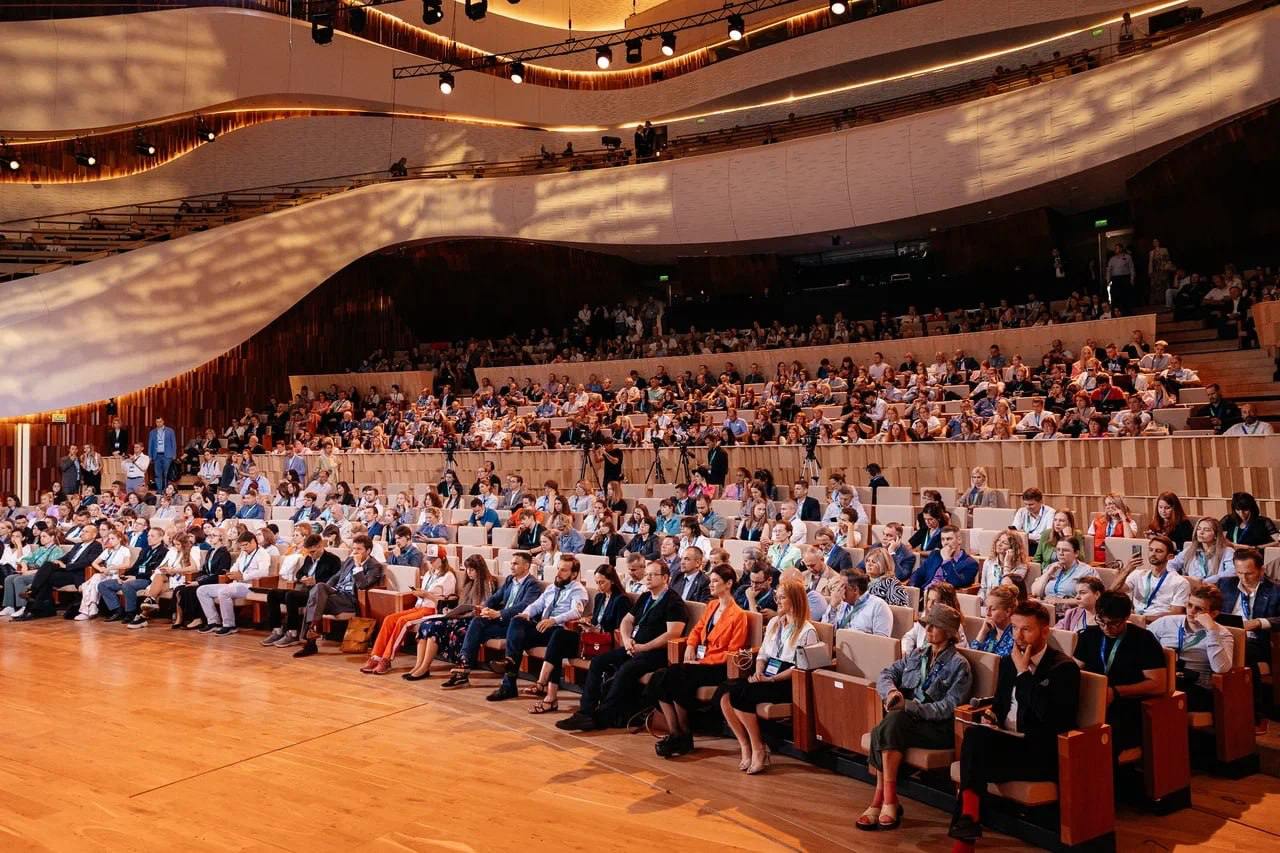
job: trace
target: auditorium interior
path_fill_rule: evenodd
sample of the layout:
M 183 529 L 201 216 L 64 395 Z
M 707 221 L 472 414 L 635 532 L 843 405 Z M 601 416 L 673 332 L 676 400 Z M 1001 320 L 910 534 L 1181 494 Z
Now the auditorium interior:
M 7 850 L 725 850 L 1263 850 L 1280 836 L 1280 5 L 1274 0 L 274 0 L 12 0 L 0 10 L 0 705 L 18 730 L 0 763 Z

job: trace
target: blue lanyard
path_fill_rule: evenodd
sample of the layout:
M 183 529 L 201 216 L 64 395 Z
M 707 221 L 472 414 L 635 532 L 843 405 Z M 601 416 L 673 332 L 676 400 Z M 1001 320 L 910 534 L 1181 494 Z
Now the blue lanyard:
M 938 531 L 927 531 L 923 543 L 922 550 L 929 551 L 931 543 L 937 535 Z
M 1154 588 L 1149 590 L 1144 606 L 1144 610 L 1150 607 L 1164 582 L 1170 573 L 1166 570 L 1161 576 Z
M 1238 594 L 1243 617 L 1246 621 L 1251 618 L 1251 609 L 1250 596 L 1248 595 L 1241 589 Z
M 651 596 L 649 600 L 646 603 L 637 622 L 642 622 L 656 602 L 658 600 Z
M 1180 657 L 1184 647 L 1185 633 L 1185 625 L 1179 625 L 1178 630 L 1177 653 Z M 1194 633 L 1191 643 L 1186 648 L 1193 648 L 1206 638 L 1207 632 L 1203 630 Z
M 843 629 L 848 627 L 854 618 L 866 604 L 867 596 L 865 595 L 860 598 L 858 602 L 852 606 L 844 605 L 845 609 L 845 613 L 838 621 L 838 627 Z
M 1117 652 L 1124 637 L 1122 633 L 1110 648 L 1110 653 L 1107 652 L 1107 643 L 1108 639 L 1104 634 L 1100 647 L 1100 658 L 1105 674 L 1109 675 L 1109 671 L 1113 663 Z
M 1053 590 L 1056 597 L 1059 593 L 1060 589 L 1060 584 L 1063 580 L 1068 579 L 1075 573 L 1076 565 L 1073 564 L 1070 570 L 1065 573 L 1059 572 L 1055 578 Z
M 929 687 L 936 678 L 942 668 L 938 664 L 942 656 L 940 652 L 936 657 L 930 666 L 929 653 L 926 651 L 921 657 L 920 672 L 922 677 L 922 681 L 918 695 L 923 698 L 927 693 Z

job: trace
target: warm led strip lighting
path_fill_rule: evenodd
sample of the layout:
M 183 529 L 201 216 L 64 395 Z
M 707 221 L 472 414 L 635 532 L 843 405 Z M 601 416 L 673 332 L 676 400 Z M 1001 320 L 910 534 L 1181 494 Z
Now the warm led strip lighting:
M 1123 21 L 1122 16 L 1116 16 L 1080 28 L 1023 44 L 888 76 L 860 81 L 835 87 L 748 104 L 723 108 L 704 112 L 658 118 L 649 115 L 648 120 L 669 124 L 693 121 L 775 106 L 781 106 L 856 90 L 876 85 L 932 74 L 973 63 L 984 62 L 1014 53 L 1048 45 L 1061 40 L 1087 33 L 1099 27 L 1115 24 Z M 1132 19 L 1144 17 L 1185 5 L 1189 0 L 1172 0 L 1130 13 Z M 616 129 L 633 127 L 645 120 L 644 118 L 617 125 Z

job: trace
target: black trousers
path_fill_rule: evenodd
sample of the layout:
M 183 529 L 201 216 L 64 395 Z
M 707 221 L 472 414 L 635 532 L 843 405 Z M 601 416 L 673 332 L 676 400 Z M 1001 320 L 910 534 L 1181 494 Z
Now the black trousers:
M 791 680 L 773 682 L 749 682 L 745 677 L 726 681 L 722 683 L 713 701 L 719 703 L 721 695 L 728 694 L 732 708 L 747 713 L 754 713 L 758 704 L 789 702 L 793 694 Z
M 1113 756 L 1117 757 L 1121 751 L 1143 745 L 1142 710 L 1142 698 L 1121 698 L 1115 700 L 1108 706 L 1106 718 L 1113 731 Z
M 1259 638 L 1249 637 L 1246 643 L 1246 663 L 1252 671 L 1253 675 L 1254 708 L 1255 724 L 1261 721 L 1271 706 L 1271 686 L 1262 682 L 1259 664 L 1263 662 L 1271 663 L 1270 632 L 1259 632 Z M 1273 673 L 1272 678 L 1280 677 L 1280 673 Z
M 73 584 L 79 586 L 85 582 L 84 569 L 68 571 L 55 564 L 47 562 L 38 569 L 30 589 L 31 596 L 29 606 L 35 615 L 47 614 L 54 611 L 52 593 L 55 588 Z
M 680 663 L 656 672 L 650 682 L 648 696 L 652 701 L 672 703 L 687 709 L 700 705 L 695 695 L 701 687 L 718 686 L 727 682 L 727 664 Z
M 967 726 L 965 732 L 960 758 L 960 789 L 986 793 L 987 784 L 992 782 L 1053 780 L 1058 778 L 1057 744 L 1055 738 L 1020 738 L 993 728 L 982 726 Z
M 269 627 L 274 631 L 281 628 L 282 624 L 290 631 L 301 631 L 302 612 L 309 598 L 310 586 L 294 589 L 268 589 L 266 607 Z M 282 603 L 287 613 L 282 616 L 281 609 Z
M 561 627 L 557 627 L 551 631 L 547 643 L 544 662 L 550 665 L 551 669 L 549 677 L 550 681 L 558 683 L 562 675 L 563 661 L 577 656 L 580 646 L 580 633 Z
M 646 651 L 632 656 L 623 648 L 618 648 L 592 659 L 580 703 L 580 713 L 594 715 L 602 725 L 611 725 L 625 713 L 635 708 L 640 697 L 640 678 L 647 673 L 660 669 L 666 665 L 667 653 L 665 648 Z M 606 689 L 603 681 L 610 675 L 612 679 Z
M 206 621 L 202 609 L 197 598 L 197 591 L 200 586 L 218 582 L 217 576 L 205 575 L 200 575 L 195 578 L 195 583 L 187 583 L 175 590 L 175 605 L 181 621 L 185 623 L 198 617 L 203 625 Z

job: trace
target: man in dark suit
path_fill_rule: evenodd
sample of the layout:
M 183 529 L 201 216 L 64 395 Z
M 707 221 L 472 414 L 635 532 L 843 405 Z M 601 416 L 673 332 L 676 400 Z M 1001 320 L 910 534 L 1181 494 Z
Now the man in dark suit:
M 149 548 L 140 551 L 132 566 L 128 567 L 119 577 L 111 577 L 102 581 L 98 588 L 101 607 L 109 614 L 105 622 L 123 621 L 127 628 L 145 627 L 147 620 L 139 610 L 137 596 L 139 591 L 149 586 L 158 568 L 168 554 L 168 549 L 164 542 L 164 532 L 159 528 L 150 528 L 147 533 Z M 118 596 L 123 591 L 125 603 L 121 612 Z
M 820 521 L 822 516 L 822 507 L 819 501 L 808 494 L 808 486 L 803 480 L 797 480 L 793 486 L 793 496 L 798 508 L 798 517 L 803 521 Z
M 670 590 L 685 601 L 690 601 L 706 603 L 710 600 L 709 579 L 703 568 L 704 557 L 699 546 L 688 546 L 680 559 L 680 573 L 671 580 Z
M 112 419 L 111 426 L 108 430 L 106 443 L 108 455 L 122 456 L 127 454 L 131 446 L 128 430 L 122 427 L 120 419 L 116 417 Z
M 311 590 L 319 584 L 326 584 L 336 576 L 342 568 L 342 563 L 336 555 L 325 548 L 323 537 L 313 532 L 305 537 L 302 544 L 304 558 L 294 575 L 294 585 L 292 589 L 273 588 L 266 591 L 267 597 L 266 610 L 271 633 L 262 642 L 263 646 L 272 645 L 279 648 L 293 646 L 300 642 L 302 612 L 310 597 Z
M 360 612 L 358 593 L 373 588 L 381 583 L 384 575 L 384 566 L 372 558 L 372 540 L 367 534 L 358 534 L 351 542 L 351 553 L 338 572 L 326 582 L 312 585 L 305 608 L 305 624 L 310 629 L 303 648 L 294 653 L 294 657 L 299 658 L 310 656 L 318 653 L 317 643 L 323 616 Z
M 63 493 L 69 496 L 78 493 L 82 477 L 79 455 L 79 448 L 73 444 L 69 449 L 67 455 L 60 461 L 59 466 Z
M 721 435 L 714 432 L 707 436 L 708 452 L 705 479 L 708 484 L 716 487 L 716 496 L 722 495 L 728 475 L 729 465 L 728 453 L 721 446 Z
M 1216 384 L 1209 384 L 1205 388 L 1209 402 L 1195 407 L 1191 412 L 1191 417 L 1211 419 L 1211 425 L 1215 432 L 1220 435 L 1236 423 L 1240 422 L 1242 418 L 1239 406 L 1235 402 L 1222 398 L 1220 386 Z
M 1253 671 L 1255 726 L 1265 735 L 1265 713 L 1270 706 L 1269 695 L 1270 686 L 1263 683 L 1259 665 L 1271 660 L 1271 638 L 1275 623 L 1280 622 L 1280 588 L 1263 575 L 1263 554 L 1255 548 L 1240 547 L 1235 550 L 1233 558 L 1236 576 L 1219 578 L 1217 584 L 1223 595 L 1221 614 L 1241 617 L 1246 635 L 1246 663 Z
M 322 508 L 316 504 L 317 498 L 316 493 L 310 492 L 306 492 L 302 498 L 302 503 L 291 519 L 292 523 L 297 524 L 303 522 L 312 522 L 319 518 L 322 512 Z
M 29 602 L 21 619 L 27 621 L 36 618 L 52 616 L 55 611 L 52 599 L 52 590 L 67 585 L 79 586 L 84 583 L 86 569 L 91 567 L 104 548 L 97 538 L 97 529 L 91 525 L 84 528 L 81 534 L 81 541 L 61 558 L 44 563 L 37 571 L 28 593 Z
M 833 532 L 825 527 L 818 530 L 814 537 L 816 547 L 822 552 L 826 566 L 838 572 L 854 567 L 852 556 L 848 550 L 835 545 Z
M 532 558 L 527 551 L 516 551 L 511 558 L 512 573 L 475 613 L 467 627 L 459 657 L 459 666 L 453 670 L 449 679 L 442 685 L 442 689 L 452 689 L 469 685 L 470 666 L 476 661 L 481 646 L 490 639 L 505 639 L 511 621 L 541 596 L 543 585 L 530 573 Z
M 527 493 L 525 492 L 523 478 L 517 474 L 508 474 L 507 479 L 507 487 L 502 494 L 501 508 L 511 512 L 518 510 L 522 507 L 523 499 Z
M 981 834 L 979 803 L 990 782 L 1056 780 L 1058 776 L 1057 737 L 1076 725 L 1080 687 L 1080 668 L 1070 656 L 1048 646 L 1050 631 L 1047 612 L 1037 604 L 1023 603 L 1016 608 L 1011 618 L 1014 634 L 1014 649 L 1000 661 L 996 694 L 992 706 L 980 713 L 982 724 L 967 728 L 960 757 L 959 796 L 949 835 L 970 849 Z

